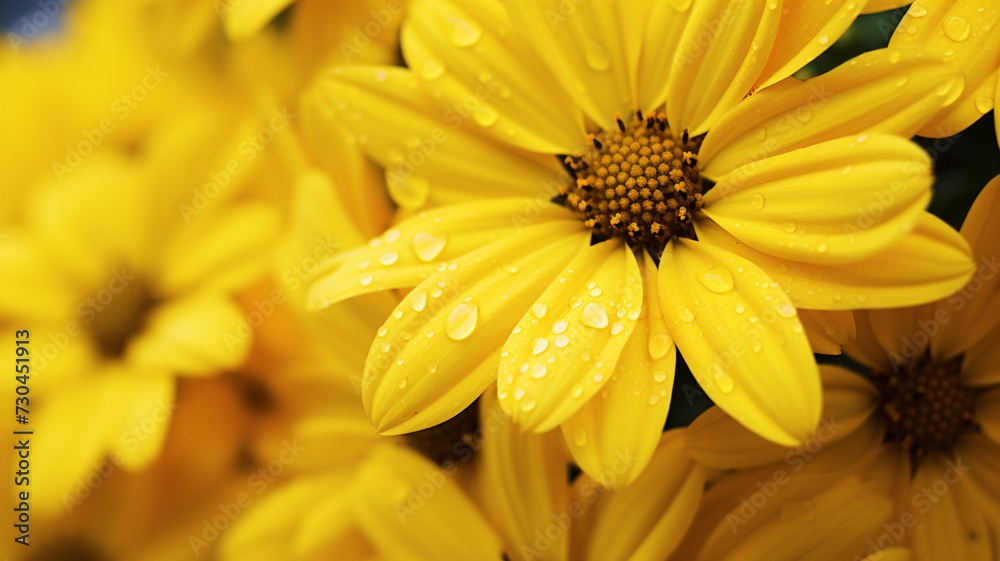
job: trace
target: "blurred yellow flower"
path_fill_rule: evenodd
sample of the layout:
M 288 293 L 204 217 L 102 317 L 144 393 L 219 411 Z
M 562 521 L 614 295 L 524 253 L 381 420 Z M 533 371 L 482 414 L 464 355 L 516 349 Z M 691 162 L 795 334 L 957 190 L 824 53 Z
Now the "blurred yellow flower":
M 321 80 L 335 127 L 346 122 L 365 151 L 386 169 L 389 190 L 405 211 L 437 206 L 400 223 L 369 244 L 330 261 L 334 272 L 313 285 L 313 304 L 320 307 L 371 291 L 416 287 L 389 318 L 370 350 L 363 391 L 366 410 L 381 433 L 400 434 L 436 425 L 465 408 L 496 380 L 503 409 L 525 428 L 540 432 L 561 426 L 574 457 L 587 472 L 599 473 L 623 449 L 639 458 L 629 479 L 636 477 L 655 449 L 669 406 L 677 348 L 712 401 L 763 437 L 785 444 L 801 443 L 817 426 L 821 402 L 819 377 L 805 329 L 851 334 L 850 308 L 903 306 L 941 298 L 962 285 L 973 270 L 964 240 L 924 209 L 930 198 L 930 159 L 907 138 L 961 92 L 958 78 L 942 62 L 918 49 L 872 51 L 808 83 L 785 79 L 841 33 L 865 3 L 788 3 L 707 1 L 635 4 L 421 0 L 413 2 L 401 37 L 408 68 L 355 66 L 334 69 Z M 835 310 L 820 322 L 807 310 Z

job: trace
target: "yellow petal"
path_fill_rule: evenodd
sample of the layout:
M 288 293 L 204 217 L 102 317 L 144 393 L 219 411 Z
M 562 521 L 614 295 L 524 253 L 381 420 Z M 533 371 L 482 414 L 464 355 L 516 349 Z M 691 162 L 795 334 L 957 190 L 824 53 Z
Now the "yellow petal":
M 879 343 L 871 318 L 872 310 L 858 310 L 853 312 L 855 318 L 856 338 L 845 345 L 845 353 L 863 365 L 875 370 L 886 372 L 892 370 L 887 351 Z
M 703 212 L 741 241 L 756 249 L 779 258 L 826 265 L 856 262 L 885 250 L 913 228 L 930 199 L 933 179 L 930 172 L 931 162 L 925 151 L 916 144 L 897 136 L 864 134 L 825 142 L 748 164 L 720 178 L 716 186 L 705 195 Z
M 977 492 L 970 486 L 971 465 L 961 463 L 960 458 L 950 459 L 935 456 L 924 460 L 915 472 L 910 487 L 911 495 L 920 499 L 914 499 L 914 505 L 918 510 L 917 523 L 910 531 L 909 545 L 918 559 L 931 559 L 954 558 L 975 561 L 988 561 L 992 559 L 990 530 L 972 501 L 971 495 Z
M 985 435 L 990 438 L 995 442 L 1000 443 L 1000 392 L 996 388 L 986 390 L 977 396 L 975 408 L 976 408 L 977 419 Z
M 157 308 L 152 312 L 142 333 L 131 341 L 127 350 L 127 356 L 130 362 L 149 368 L 160 369 L 179 374 L 195 375 L 214 374 L 235 367 L 241 363 L 249 351 L 253 330 L 244 314 L 237 305 L 225 296 L 204 293 L 173 300 Z
M 750 432 L 718 408 L 712 408 L 700 415 L 687 429 L 687 451 L 697 460 L 704 465 L 721 469 L 746 469 L 784 460 L 791 469 L 796 469 L 803 460 L 813 461 L 816 451 L 829 447 L 852 435 L 867 420 L 878 404 L 876 388 L 864 378 L 854 373 L 833 365 L 820 365 L 824 393 L 823 420 L 820 427 L 801 450 L 790 449 L 764 440 Z
M 820 382 L 817 367 L 794 306 L 782 289 L 754 263 L 710 244 L 683 239 L 667 246 L 660 261 L 659 288 L 665 316 L 678 348 L 698 382 L 716 404 L 757 434 L 780 444 L 795 445 L 806 439 L 816 427 L 821 409 Z
M 907 363 L 911 359 L 923 354 L 930 342 L 930 335 L 940 327 L 940 323 L 930 317 L 932 307 L 928 305 L 920 306 L 867 311 L 867 318 L 875 341 L 891 363 Z
M 963 383 L 977 387 L 988 386 L 1000 383 L 1000 347 L 997 343 L 1000 339 L 1000 327 L 996 327 L 994 331 L 983 338 L 965 352 L 962 364 Z
M 334 257 L 324 268 L 337 267 L 334 273 L 319 278 L 310 290 L 310 306 L 324 307 L 361 294 L 415 286 L 442 266 L 498 239 L 530 230 L 536 225 L 559 221 L 567 230 L 575 227 L 580 231 L 584 230 L 582 223 L 565 208 L 547 202 L 540 204 L 533 199 L 501 199 L 445 207 L 421 213 L 395 226 L 365 246 Z
M 269 263 L 267 252 L 278 231 L 279 217 L 273 208 L 265 204 L 247 203 L 236 207 L 208 220 L 195 221 L 180 228 L 177 235 L 171 237 L 165 247 L 159 288 L 169 293 L 198 288 L 209 288 L 221 290 L 231 290 L 241 288 L 260 275 Z
M 641 275 L 632 250 L 617 240 L 608 240 L 579 251 L 524 314 L 505 345 L 500 366 L 498 391 L 503 409 L 523 427 L 541 432 L 555 427 L 579 409 L 614 376 L 619 357 L 634 328 L 641 309 L 643 292 Z
M 656 264 L 644 251 L 642 271 L 644 303 L 642 309 L 646 315 L 640 317 L 619 358 L 616 373 L 607 385 L 561 425 L 563 434 L 576 462 L 584 472 L 595 478 L 615 471 L 615 466 L 621 466 L 624 458 L 630 458 L 624 473 L 618 473 L 608 486 L 619 489 L 631 483 L 645 469 L 657 447 L 670 406 L 676 362 L 676 349 L 663 316 L 658 288 Z
M 641 53 L 638 72 L 638 107 L 647 112 L 653 111 L 668 101 L 668 80 L 681 37 L 690 14 L 691 0 L 682 0 L 677 2 L 653 2 L 647 13 L 643 13 L 647 36 L 656 40 L 645 41 Z
M 996 218 L 1000 212 L 1000 176 L 992 180 L 977 197 L 962 226 L 961 233 L 971 247 L 977 269 L 972 277 L 964 287 L 938 304 L 938 309 L 943 311 L 951 318 L 947 326 L 942 328 L 935 338 L 932 345 L 935 356 L 943 360 L 956 355 L 972 346 L 1000 324 L 1000 264 L 997 259 L 1000 254 L 1000 224 Z
M 353 558 L 361 558 L 372 553 L 372 546 L 362 532 L 353 513 L 350 497 L 350 478 L 347 472 L 333 471 L 318 475 L 298 478 L 261 496 L 252 506 L 242 513 L 220 540 L 218 555 L 223 560 L 278 558 L 288 556 L 290 548 L 303 559 L 335 554 Z
M 514 32 L 504 6 L 494 2 L 456 2 L 452 0 L 422 0 L 413 3 L 402 33 L 402 45 L 407 63 L 433 92 L 439 92 L 443 110 L 469 106 L 473 123 L 467 126 L 478 129 L 502 143 L 509 143 L 533 151 L 554 154 L 574 153 L 586 137 L 582 115 L 570 96 L 561 88 L 553 88 L 547 79 L 549 71 L 524 42 L 511 40 L 509 35 Z
M 778 31 L 782 2 L 775 0 L 751 0 L 745 1 L 727 0 L 711 2 L 696 2 L 675 53 L 668 84 L 668 119 L 674 131 L 689 130 L 692 136 L 701 134 L 713 127 L 722 115 L 731 109 L 751 91 L 765 65 Z
M 754 94 L 721 119 L 706 138 L 699 154 L 705 174 L 712 179 L 718 178 L 745 164 L 830 140 L 875 132 L 890 133 L 909 138 L 960 90 L 960 84 L 951 68 L 931 54 L 920 49 L 880 49 L 864 54 L 827 73 L 804 82 L 790 79 Z
M 833 355 L 841 354 L 844 345 L 857 338 L 853 314 L 849 311 L 799 310 L 799 316 L 814 353 Z
M 499 560 L 503 552 L 501 541 L 487 521 L 456 482 L 441 468 L 406 448 L 387 446 L 378 450 L 367 463 L 359 468 L 354 491 L 354 507 L 361 525 L 380 553 L 387 559 L 410 561 L 434 559 L 448 559 L 472 561 Z
M 776 39 L 772 50 L 755 89 L 759 90 L 783 79 L 798 71 L 837 41 L 852 23 L 865 4 L 852 0 L 836 0 L 832 2 L 783 2 Z
M 698 223 L 697 231 L 699 238 L 752 261 L 783 287 L 796 305 L 804 308 L 843 310 L 847 309 L 900 307 L 920 304 L 950 294 L 963 285 L 973 271 L 967 243 L 950 226 L 928 213 L 923 213 L 915 229 L 885 251 L 860 262 L 834 266 L 811 264 L 773 257 L 740 243 L 721 228 L 707 221 Z
M 365 408 L 380 433 L 399 434 L 427 428 L 449 419 L 469 405 L 496 379 L 501 347 L 524 312 L 552 282 L 563 267 L 590 239 L 590 232 L 580 232 L 577 224 L 552 222 L 539 225 L 518 235 L 508 236 L 463 257 L 431 274 L 404 299 L 379 332 L 367 361 L 362 389 Z
M 512 560 L 525 551 L 522 547 L 536 548 L 538 533 L 552 532 L 553 524 L 567 528 L 572 524 L 574 516 L 570 514 L 566 481 L 566 465 L 568 458 L 557 432 L 540 435 L 521 431 L 501 409 L 495 391 L 491 388 L 484 393 L 480 403 L 480 426 L 485 436 L 475 460 L 477 464 L 475 486 L 480 508 L 501 534 Z M 570 532 L 560 531 L 558 537 L 550 538 L 545 552 L 546 558 L 566 559 Z
M 874 553 L 865 558 L 863 561 L 912 561 L 912 554 L 909 549 L 899 548 L 892 548 Z
M 626 50 L 625 36 L 642 30 L 624 29 L 627 11 L 635 7 L 630 3 L 612 4 L 605 2 L 566 3 L 561 0 L 515 0 L 505 3 L 514 29 L 548 67 L 549 72 L 592 120 L 605 128 L 610 128 L 617 113 L 626 115 L 634 108 L 632 74 Z M 548 76 L 535 76 L 536 80 L 548 80 Z
M 406 209 L 418 209 L 426 204 L 435 205 L 481 197 L 536 196 L 542 190 L 550 188 L 555 195 L 561 168 L 556 158 L 526 152 L 477 134 L 463 110 L 443 111 L 433 101 L 413 72 L 402 68 L 352 66 L 335 69 L 321 77 L 318 85 L 326 99 L 327 107 L 324 113 L 330 127 L 345 123 L 357 137 L 362 149 L 386 169 L 389 188 L 398 204 Z
M 868 0 L 865 4 L 863 12 L 864 14 L 875 13 L 894 9 L 905 6 L 911 3 L 913 0 Z
M 992 109 L 997 79 L 997 71 L 1000 66 L 1000 34 L 996 31 L 1000 22 L 1000 6 L 989 2 L 959 2 L 952 0 L 923 0 L 913 5 L 900 22 L 890 42 L 890 46 L 909 47 L 918 46 L 943 55 L 944 59 L 965 76 L 965 88 L 956 103 L 940 112 L 935 119 L 920 130 L 920 136 L 945 137 L 959 133 Z
M 223 18 L 224 28 L 228 38 L 233 41 L 238 41 L 250 38 L 261 30 L 265 26 L 280 12 L 294 2 L 294 0 L 241 0 L 240 2 L 220 4 Z
M 704 470 L 684 453 L 684 435 L 682 429 L 665 432 L 647 470 L 633 484 L 621 491 L 603 497 L 597 505 L 596 519 L 591 530 L 583 535 L 588 536 L 587 561 L 650 561 L 667 559 L 680 541 L 695 515 L 702 493 L 705 477 Z

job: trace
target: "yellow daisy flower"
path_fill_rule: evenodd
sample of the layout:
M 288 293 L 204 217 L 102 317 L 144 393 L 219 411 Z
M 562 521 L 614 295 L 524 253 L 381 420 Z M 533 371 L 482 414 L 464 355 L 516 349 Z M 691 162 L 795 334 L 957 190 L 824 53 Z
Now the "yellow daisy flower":
M 386 169 L 390 190 L 404 210 L 436 207 L 402 222 L 372 242 L 329 263 L 332 272 L 313 286 L 313 303 L 319 307 L 364 293 L 416 286 L 390 317 L 371 348 L 362 391 L 366 409 L 380 433 L 398 434 L 427 428 L 455 416 L 497 379 L 501 405 L 524 428 L 542 432 L 560 425 L 579 465 L 597 474 L 623 450 L 639 458 L 628 480 L 635 477 L 653 454 L 669 407 L 676 346 L 711 399 L 757 433 L 784 445 L 801 442 L 813 431 L 820 416 L 820 382 L 805 329 L 819 327 L 818 339 L 852 334 L 851 308 L 903 306 L 941 298 L 961 286 L 973 271 L 964 240 L 924 210 L 930 196 L 930 160 L 907 138 L 962 91 L 953 71 L 932 56 L 914 49 L 876 50 L 807 83 L 785 79 L 842 34 L 864 2 L 805 3 L 697 1 L 652 3 L 466 2 L 414 1 L 402 30 L 402 47 L 409 68 L 349 67 L 335 69 L 321 81 L 330 114 L 354 130 L 359 144 Z M 810 310 L 835 310 L 818 321 Z
M 996 96 L 1000 94 L 997 84 L 1000 66 L 1000 7 L 994 2 L 983 0 L 920 0 L 912 4 L 893 34 L 890 45 L 902 47 L 917 46 L 936 52 L 963 74 L 965 82 L 964 90 L 955 103 L 945 108 L 932 120 L 918 131 L 921 136 L 940 138 L 958 134 L 994 108 Z
M 1000 492 L 995 475 L 1000 455 L 1000 354 L 1000 267 L 997 263 L 1000 241 L 994 217 L 1000 212 L 1000 176 L 984 188 L 960 231 L 972 246 L 979 268 L 967 285 L 946 299 L 922 307 L 857 312 L 858 339 L 845 350 L 850 356 L 871 370 L 867 379 L 835 366 L 822 367 L 826 398 L 823 424 L 811 440 L 792 450 L 756 439 L 718 411 L 710 410 L 690 425 L 688 451 L 698 460 L 717 468 L 741 468 L 763 465 L 761 472 L 775 469 L 774 461 L 795 472 L 856 473 L 889 491 L 895 502 L 894 514 L 865 548 L 875 551 L 903 544 L 911 549 L 914 561 L 954 558 L 978 560 L 995 559 L 998 546 L 997 531 L 1000 526 Z

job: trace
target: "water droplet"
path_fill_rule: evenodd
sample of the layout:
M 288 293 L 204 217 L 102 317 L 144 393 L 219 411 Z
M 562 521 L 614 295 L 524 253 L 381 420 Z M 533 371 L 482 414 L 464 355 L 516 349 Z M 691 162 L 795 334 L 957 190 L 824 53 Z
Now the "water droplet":
M 620 333 L 624 328 L 623 324 L 620 322 L 615 322 L 612 326 L 612 327 L 611 331 L 612 335 L 616 335 Z
M 790 318 L 795 316 L 797 312 L 795 306 L 789 303 L 785 302 L 780 302 L 776 308 L 779 315 L 786 318 Z
M 994 107 L 994 102 L 991 98 L 987 97 L 978 97 L 975 101 L 975 107 L 979 112 L 984 114 L 990 111 Z
M 594 288 L 589 293 L 591 297 L 596 297 L 600 296 L 602 292 L 600 288 Z
M 546 374 L 547 370 L 544 364 L 534 364 L 531 368 L 531 376 L 536 379 L 542 379 Z
M 543 303 L 535 303 L 532 308 L 532 312 L 536 317 L 540 319 L 544 317 L 547 311 L 547 305 Z
M 742 303 L 736 303 L 734 307 L 736 313 L 741 314 L 745 312 L 746 308 Z
M 914 2 L 907 13 L 907 15 L 916 18 L 924 17 L 928 12 L 928 10 L 918 2 Z
M 824 242 L 820 242 L 817 247 L 817 251 L 820 253 L 824 253 L 828 251 L 828 245 Z
M 660 398 L 658 394 L 654 394 L 649 397 L 648 401 L 650 405 L 654 405 L 659 402 Z
M 398 252 L 393 251 L 389 251 L 381 255 L 378 260 L 381 264 L 385 266 L 389 266 L 393 264 L 398 260 L 399 256 Z
M 899 62 L 900 61 L 902 56 L 900 51 L 895 51 L 889 54 L 889 62 L 894 64 Z
M 446 239 L 426 232 L 420 232 L 415 235 L 412 240 L 412 246 L 415 253 L 420 260 L 425 262 L 429 262 L 435 259 L 443 250 L 446 244 Z
M 660 370 L 654 371 L 654 381 L 658 383 L 665 382 L 668 376 L 666 372 Z
M 732 377 L 724 371 L 718 363 L 714 363 L 710 369 L 710 373 L 713 381 L 722 393 L 728 393 L 732 391 L 734 384 Z
M 407 174 L 400 172 L 386 174 L 388 190 L 392 199 L 402 207 L 411 210 L 419 208 L 426 202 L 430 192 L 430 185 L 428 180 L 422 177 Z
M 664 333 L 659 333 L 651 337 L 648 343 L 648 351 L 652 360 L 660 360 L 666 356 L 670 349 L 671 341 L 668 335 Z
M 433 60 L 426 60 L 421 69 L 421 76 L 428 81 L 434 80 L 442 76 L 445 71 L 445 67 L 441 62 Z
M 757 131 L 756 136 L 757 141 L 764 141 L 767 135 L 767 130 L 764 128 L 762 128 Z
M 765 203 L 764 195 L 757 193 L 753 194 L 751 204 L 755 209 L 760 210 L 764 207 Z
M 515 391 L 514 396 L 515 401 L 516 400 L 522 400 L 526 392 L 523 388 L 519 388 Z
M 564 332 L 568 327 L 568 323 L 563 320 L 557 320 L 553 326 L 552 331 L 555 334 L 560 334 Z
M 383 237 L 386 243 L 390 243 L 390 244 L 395 242 L 400 238 L 401 234 L 400 230 L 393 228 L 388 230 L 384 233 Z
M 459 303 L 452 311 L 446 323 L 446 332 L 450 338 L 457 341 L 465 339 L 472 333 L 475 328 L 478 317 L 478 306 Z
M 953 14 L 952 16 L 948 17 L 943 24 L 945 35 L 956 42 L 961 42 L 968 38 L 971 26 L 966 20 Z
M 517 266 L 513 265 L 506 265 L 503 267 L 505 271 L 511 274 L 515 274 L 519 271 L 518 270 Z
M 361 277 L 360 281 L 359 281 L 362 286 L 367 286 L 371 285 L 374 279 L 372 275 L 367 275 L 362 277 Z
M 585 58 L 588 65 L 593 69 L 599 71 L 607 70 L 610 66 L 611 60 L 607 51 L 602 45 L 592 40 L 585 43 Z
M 585 306 L 581 315 L 581 320 L 584 325 L 596 328 L 603 328 L 607 327 L 609 320 L 604 306 L 598 303 L 592 302 Z
M 689 323 L 693 321 L 695 317 L 693 312 L 689 308 L 685 307 L 681 307 L 678 311 L 681 320 Z
M 376 81 L 381 82 L 385 82 L 387 79 L 387 73 L 383 70 L 379 70 L 375 72 L 375 77 Z
M 699 281 L 707 288 L 713 292 L 718 293 L 724 293 L 733 289 L 734 285 L 733 277 L 729 271 L 725 269 L 716 269 L 712 271 L 704 273 L 698 277 Z
M 451 40 L 456 46 L 463 47 L 468 47 L 474 45 L 481 37 L 482 33 L 477 24 L 453 16 L 448 18 L 451 27 L 449 35 Z
M 568 336 L 561 334 L 554 337 L 554 345 L 558 348 L 564 348 L 569 344 L 570 340 Z
M 526 400 L 521 405 L 521 410 L 526 413 L 529 412 L 535 408 L 536 404 L 533 400 Z
M 585 431 L 579 428 L 574 434 L 574 438 L 573 440 L 576 445 L 581 447 L 586 445 L 587 441 L 587 436 Z
M 853 170 L 853 166 L 847 165 L 849 166 L 845 166 L 842 171 L 842 175 L 849 175 Z
M 794 222 L 787 221 L 783 221 L 781 224 L 782 229 L 787 233 L 794 233 L 797 227 Z
M 413 310 L 419 312 L 425 308 L 427 300 L 427 295 L 426 291 L 420 291 L 411 295 L 410 302 Z
M 379 328 L 378 333 L 377 333 L 379 337 L 384 337 L 388 332 L 388 330 L 384 325 Z
M 407 384 L 407 380 L 405 377 L 401 377 L 398 383 L 398 387 L 401 389 L 405 388 Z
M 869 137 L 869 135 L 865 134 L 863 134 L 857 137 L 857 141 L 859 144 L 867 141 Z
M 545 351 L 548 346 L 548 340 L 544 338 L 539 338 L 534 341 L 533 350 L 533 355 L 538 355 Z
M 823 35 L 819 37 L 818 41 L 820 45 L 826 45 L 830 42 L 830 38 L 827 34 L 823 34 Z
M 497 111 L 490 105 L 483 103 L 475 110 L 473 117 L 475 121 L 482 127 L 489 127 L 493 125 L 498 121 L 499 115 Z

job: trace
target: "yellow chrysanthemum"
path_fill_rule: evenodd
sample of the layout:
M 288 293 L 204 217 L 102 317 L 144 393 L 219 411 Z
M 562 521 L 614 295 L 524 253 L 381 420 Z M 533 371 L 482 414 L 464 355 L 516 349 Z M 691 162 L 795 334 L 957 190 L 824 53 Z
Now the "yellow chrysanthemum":
M 902 47 L 919 46 L 937 53 L 962 73 L 965 83 L 963 92 L 955 103 L 945 108 L 932 120 L 919 130 L 919 135 L 938 138 L 957 135 L 995 107 L 995 96 L 1000 95 L 997 85 L 1000 65 L 1000 8 L 995 2 L 983 0 L 920 0 L 912 4 L 893 34 L 890 45 Z
M 312 288 L 316 306 L 375 291 L 416 287 L 388 320 L 371 348 L 363 391 L 365 406 L 380 433 L 396 434 L 422 429 L 452 418 L 498 379 L 501 405 L 523 427 L 541 432 L 561 425 L 575 458 L 586 472 L 598 473 L 623 449 L 640 458 L 629 478 L 636 476 L 654 452 L 669 406 L 676 346 L 710 397 L 756 432 L 779 443 L 798 444 L 814 430 L 820 414 L 820 385 L 806 330 L 827 350 L 852 334 L 851 308 L 904 306 L 938 299 L 962 285 L 973 270 L 964 240 L 924 210 L 930 195 L 930 160 L 906 139 L 962 91 L 954 73 L 932 56 L 915 49 L 876 50 L 807 83 L 786 78 L 839 36 L 865 2 L 806 3 L 701 1 L 648 3 L 468 2 L 425 0 L 412 3 L 401 35 L 408 69 L 385 67 L 336 68 L 322 81 L 330 113 L 355 131 L 358 143 L 387 170 L 390 190 L 403 208 L 438 207 L 403 221 L 379 238 L 329 264 L 336 270 Z
M 995 560 L 1000 526 L 1000 490 L 996 478 L 996 466 L 1000 458 L 1000 354 L 1000 267 L 997 263 L 1000 239 L 995 217 L 1000 210 L 1000 178 L 996 178 L 981 193 L 963 225 L 962 234 L 973 248 L 979 269 L 966 286 L 942 301 L 915 308 L 858 312 L 858 339 L 846 349 L 849 355 L 870 369 L 868 379 L 834 366 L 822 367 L 826 399 L 823 426 L 805 446 L 791 450 L 760 441 L 712 409 L 693 423 L 689 433 L 689 451 L 702 462 L 715 467 L 732 468 L 756 466 L 784 459 L 784 466 L 797 472 L 855 472 L 889 490 L 896 503 L 894 514 L 867 547 L 876 550 L 906 544 L 917 561 L 944 559 Z M 774 471 L 774 463 L 759 471 Z

